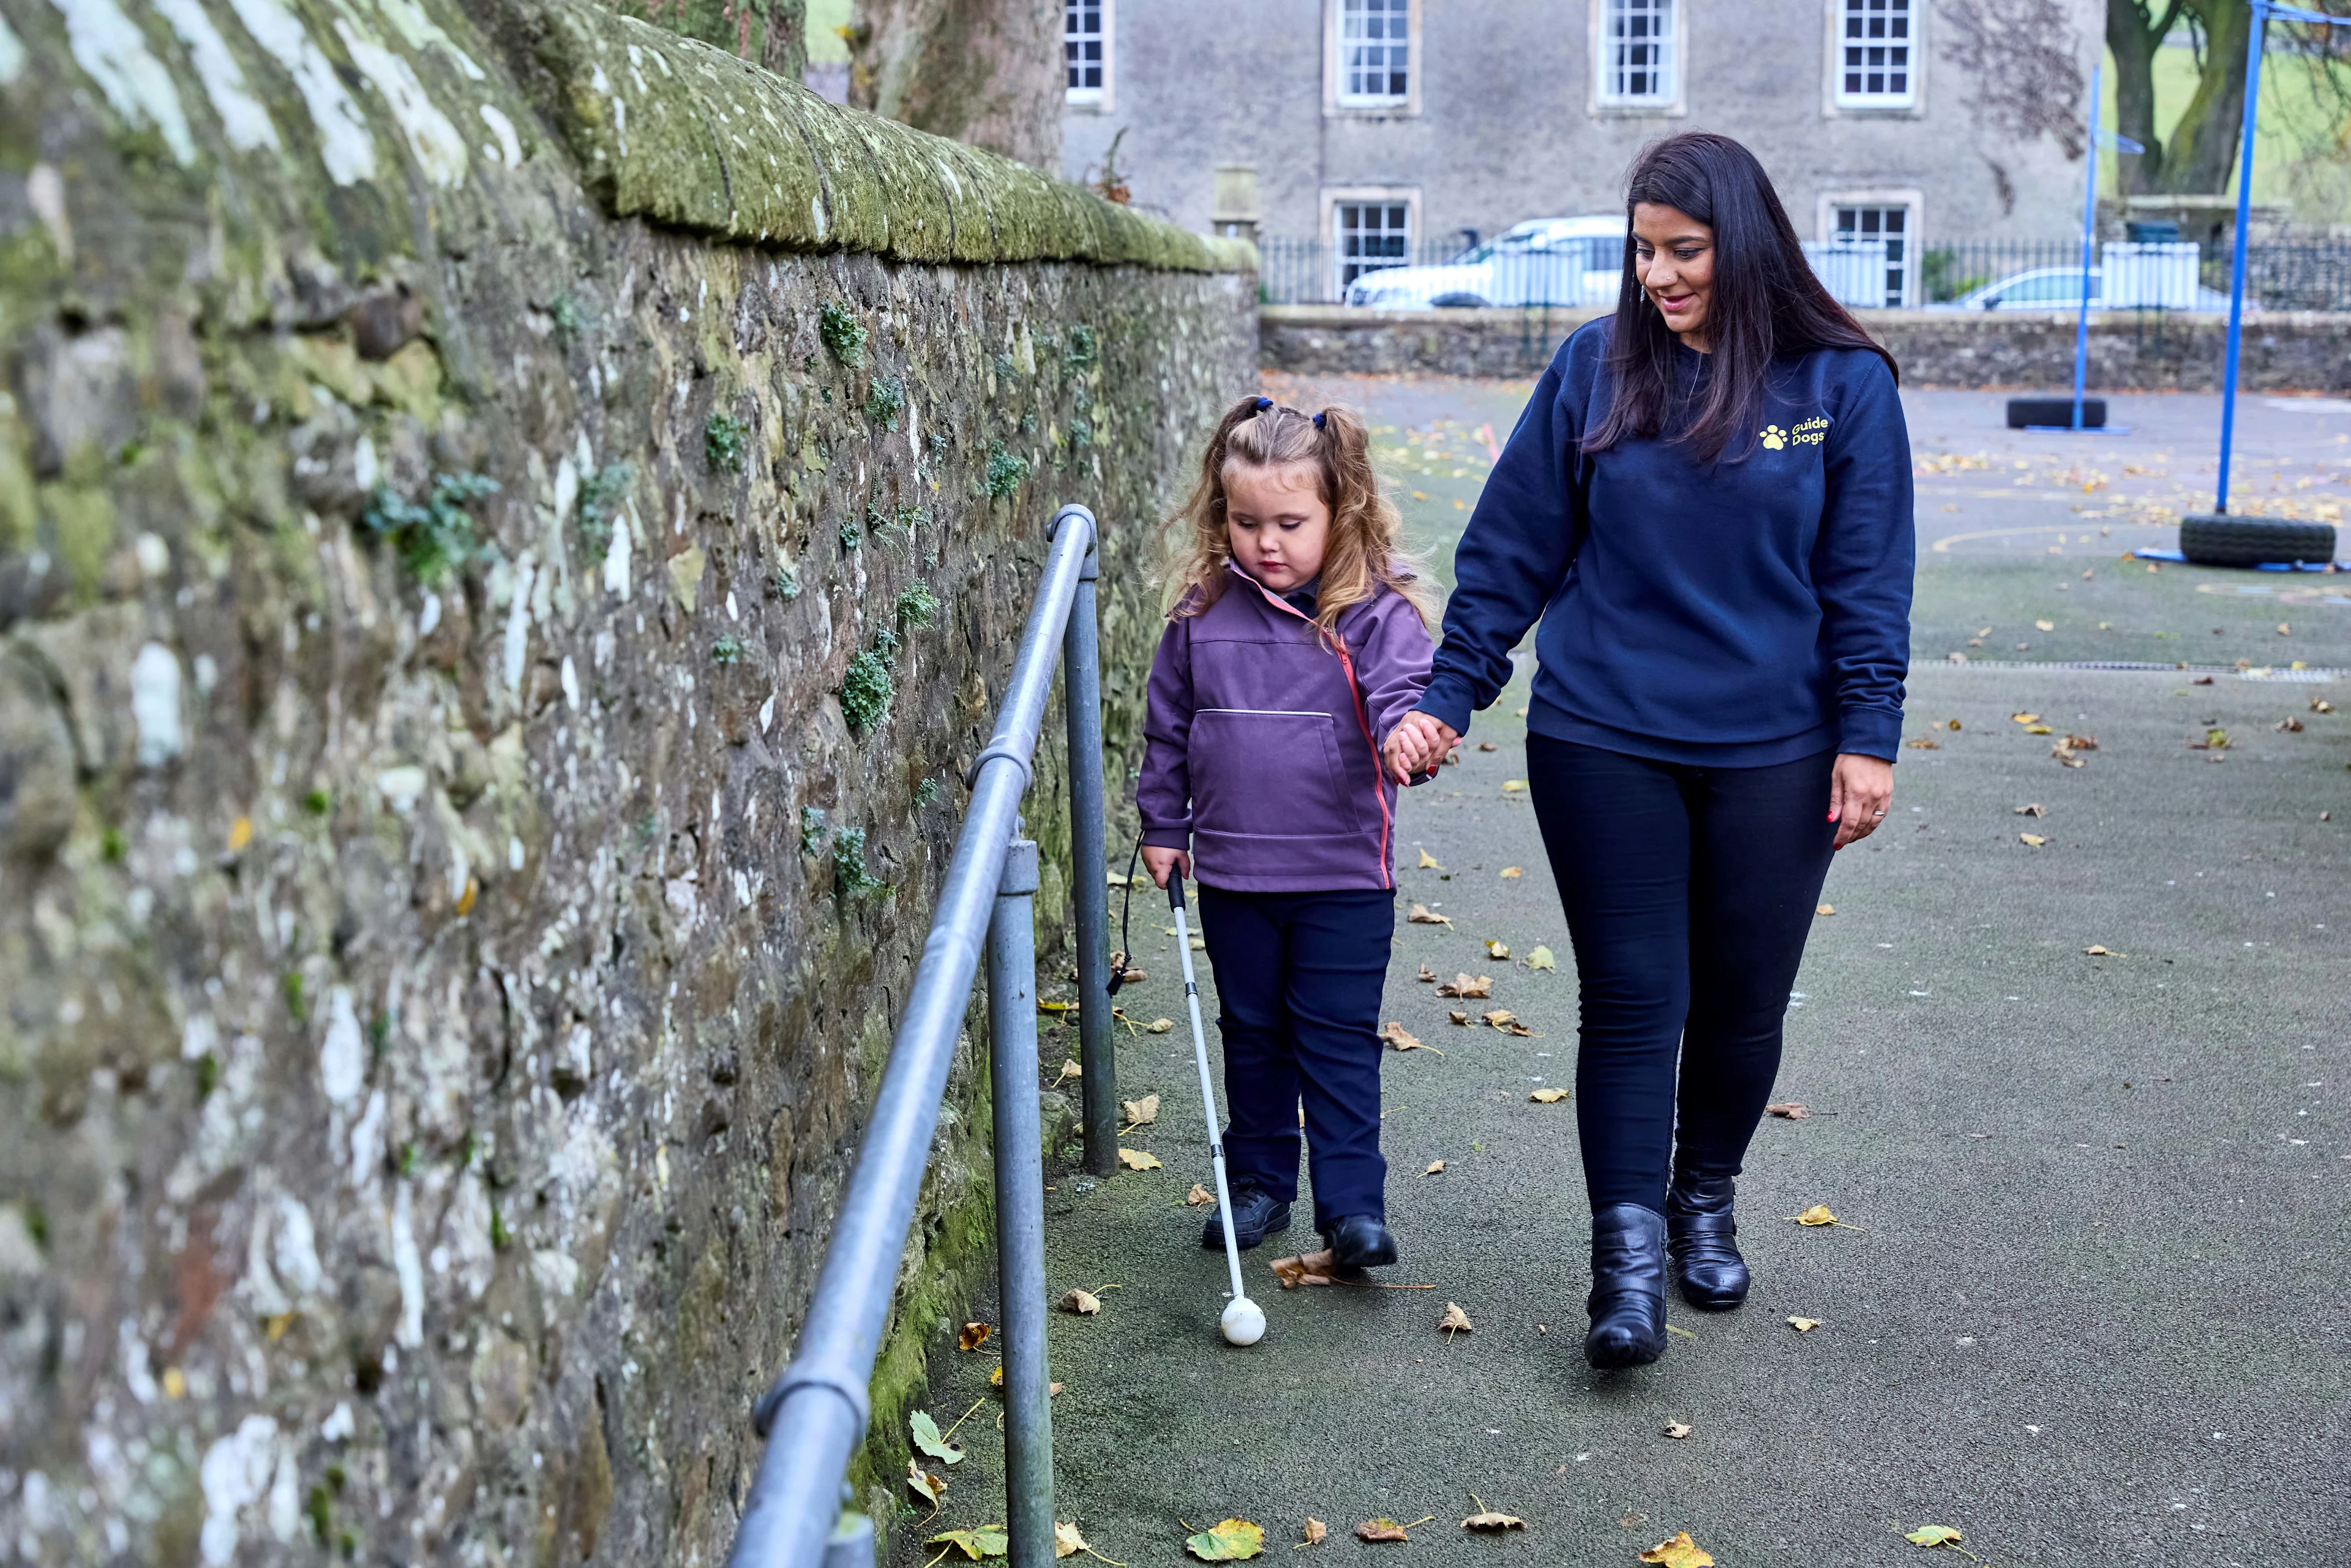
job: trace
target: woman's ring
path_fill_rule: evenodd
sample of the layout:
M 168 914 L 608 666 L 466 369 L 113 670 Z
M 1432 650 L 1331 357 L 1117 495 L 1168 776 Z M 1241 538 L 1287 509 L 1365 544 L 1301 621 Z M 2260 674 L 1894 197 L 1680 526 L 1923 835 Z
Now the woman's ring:
M 1873 814 L 1876 818 L 1883 818 L 1888 814 L 1886 810 L 1878 810 Z

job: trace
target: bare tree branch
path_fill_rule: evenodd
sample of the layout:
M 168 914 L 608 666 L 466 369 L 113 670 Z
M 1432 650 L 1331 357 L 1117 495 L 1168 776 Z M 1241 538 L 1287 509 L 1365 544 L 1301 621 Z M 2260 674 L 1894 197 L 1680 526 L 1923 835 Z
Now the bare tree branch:
M 1973 91 L 1967 103 L 1987 124 L 2023 141 L 2045 135 L 2054 139 L 2071 159 L 2083 155 L 2085 144 L 2081 106 L 2085 86 L 2066 9 L 2055 0 L 1946 0 L 1940 8 L 1947 32 L 1949 55 L 1973 78 Z

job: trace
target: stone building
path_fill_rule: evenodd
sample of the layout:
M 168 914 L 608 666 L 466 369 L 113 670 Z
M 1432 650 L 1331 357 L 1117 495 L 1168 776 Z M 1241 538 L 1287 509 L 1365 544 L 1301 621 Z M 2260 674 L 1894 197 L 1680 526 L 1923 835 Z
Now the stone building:
M 1977 105 L 1984 89 L 1948 11 L 1929 0 L 1065 0 L 1068 76 L 1063 163 L 1070 177 L 1101 180 L 1111 162 L 1136 204 L 1191 228 L 1249 229 L 1273 242 L 1318 240 L 1333 277 L 1381 256 L 1419 257 L 1529 218 L 1615 211 L 1627 163 L 1645 142 L 1686 129 L 1712 129 L 1740 138 L 1762 159 L 1805 237 L 1881 234 L 1888 239 L 1889 304 L 1916 303 L 1920 240 L 2062 237 L 2079 223 L 2082 162 L 2057 136 L 2007 133 Z M 2001 37 L 2035 51 L 2034 66 L 2086 79 L 2102 36 L 2101 0 L 2002 0 L 2000 20 L 2025 24 Z

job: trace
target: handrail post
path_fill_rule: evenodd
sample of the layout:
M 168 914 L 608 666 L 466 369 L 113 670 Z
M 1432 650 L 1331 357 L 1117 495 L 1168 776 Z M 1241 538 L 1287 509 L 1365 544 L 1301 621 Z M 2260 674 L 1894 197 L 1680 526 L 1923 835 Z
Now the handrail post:
M 1038 846 L 1016 831 L 1005 857 L 987 938 L 986 956 L 994 1122 L 994 1181 L 998 1219 L 1009 1568 L 1052 1568 L 1055 1559 L 1050 1396 L 1046 1346 L 1041 1128 L 1036 1022 L 1033 899 L 1039 885 Z
M 1087 507 L 1072 505 L 1062 507 L 1052 522 L 1056 535 L 1065 520 L 1082 520 L 1090 539 L 1064 634 L 1064 695 L 1070 774 L 1075 950 L 1078 981 L 1081 1114 L 1086 1170 L 1098 1177 L 1111 1175 L 1116 1168 L 1117 1105 L 1115 1053 L 1109 999 L 1106 809 L 1096 591 L 1101 556 L 1099 526 Z

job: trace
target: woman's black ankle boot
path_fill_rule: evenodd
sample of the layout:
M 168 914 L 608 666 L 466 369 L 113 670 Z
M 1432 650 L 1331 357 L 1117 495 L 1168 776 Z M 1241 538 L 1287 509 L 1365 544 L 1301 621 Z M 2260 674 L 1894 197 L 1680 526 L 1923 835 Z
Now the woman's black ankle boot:
M 1667 1210 L 1668 1243 L 1674 1272 L 1684 1298 L 1693 1308 L 1719 1312 L 1738 1307 L 1746 1300 L 1751 1278 L 1735 1244 L 1736 1228 L 1733 1217 L 1734 1180 L 1729 1176 L 1698 1176 L 1677 1174 L 1668 1193 Z
M 1598 1209 L 1593 1217 L 1592 1260 L 1593 1281 L 1587 1306 L 1592 1320 L 1585 1342 L 1586 1359 L 1593 1367 L 1608 1369 L 1644 1365 L 1657 1360 L 1665 1346 L 1666 1273 L 1666 1218 L 1637 1204 L 1623 1203 Z

